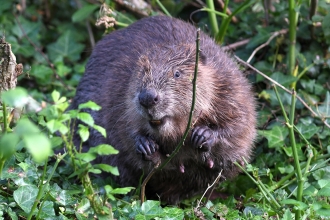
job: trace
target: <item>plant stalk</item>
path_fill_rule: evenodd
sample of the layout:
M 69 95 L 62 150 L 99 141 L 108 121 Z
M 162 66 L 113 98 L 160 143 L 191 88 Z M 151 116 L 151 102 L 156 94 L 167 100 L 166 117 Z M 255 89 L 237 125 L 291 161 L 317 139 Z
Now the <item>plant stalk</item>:
M 7 133 L 7 126 L 8 128 L 7 121 L 7 114 L 6 105 L 3 101 L 2 105 L 3 111 L 3 122 L 4 128 L 3 132 L 4 134 Z
M 171 15 L 164 6 L 159 0 L 156 0 L 157 5 L 158 5 L 167 16 L 172 17 Z
M 218 34 L 216 36 L 216 42 L 220 44 L 222 44 L 224 40 L 225 35 L 230 22 L 234 16 L 240 12 L 241 12 L 254 3 L 255 3 L 255 1 L 247 0 L 242 4 L 231 14 L 228 17 L 224 18 L 223 19 L 220 26 Z M 229 1 L 227 0 L 225 2 L 224 13 L 226 12 L 228 4 Z
M 294 75 L 296 60 L 295 48 L 296 42 L 296 30 L 297 20 L 298 16 L 295 8 L 297 5 L 295 1 L 296 0 L 289 0 L 289 49 L 288 68 L 288 74 L 290 75 Z
M 294 161 L 295 168 L 297 177 L 297 186 L 298 184 L 297 193 L 297 200 L 301 202 L 302 202 L 303 184 L 304 183 L 301 168 L 300 166 L 298 153 L 294 134 L 294 118 L 296 98 L 296 94 L 295 90 L 292 90 L 291 106 L 289 118 L 289 123 L 287 122 L 286 124 L 289 130 L 289 136 L 291 144 Z M 298 209 L 295 214 L 295 219 L 301 219 L 301 210 Z
M 210 12 L 211 11 L 215 11 L 214 5 L 214 1 L 212 0 L 206 0 L 207 8 L 211 10 L 209 11 L 208 10 L 208 15 L 211 26 L 213 36 L 216 36 L 219 30 L 218 27 L 217 19 L 216 18 L 216 14 L 212 12 Z
M 44 188 L 44 179 L 46 175 L 47 169 L 47 167 L 48 157 L 45 162 L 43 173 L 41 177 L 40 182 L 38 193 L 36 198 L 30 211 L 29 215 L 27 219 L 30 220 L 33 216 L 34 211 L 36 210 L 37 206 L 38 205 L 40 201 L 42 196 L 43 196 Z

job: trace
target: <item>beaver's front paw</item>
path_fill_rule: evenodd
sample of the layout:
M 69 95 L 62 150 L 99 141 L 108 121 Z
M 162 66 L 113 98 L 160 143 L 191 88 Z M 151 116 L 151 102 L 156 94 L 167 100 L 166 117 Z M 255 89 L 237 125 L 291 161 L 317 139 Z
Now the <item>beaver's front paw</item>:
M 191 142 L 194 148 L 196 148 L 202 151 L 210 151 L 212 146 L 215 144 L 215 140 L 214 131 L 212 131 L 209 127 L 205 126 L 197 126 L 199 127 L 195 127 L 192 131 L 191 140 Z
M 154 140 L 149 137 L 144 136 L 140 136 L 136 138 L 136 144 L 135 142 L 136 150 L 137 152 L 144 155 L 151 155 L 159 149 L 159 147 L 155 142 Z

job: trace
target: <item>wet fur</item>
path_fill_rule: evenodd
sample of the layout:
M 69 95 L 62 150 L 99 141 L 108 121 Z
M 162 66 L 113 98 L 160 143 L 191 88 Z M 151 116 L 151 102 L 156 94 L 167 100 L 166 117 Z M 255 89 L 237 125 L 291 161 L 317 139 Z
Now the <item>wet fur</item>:
M 187 124 L 192 98 L 192 81 L 194 69 L 196 28 L 191 25 L 180 20 L 163 16 L 144 18 L 125 29 L 116 31 L 104 37 L 96 46 L 86 67 L 86 71 L 79 85 L 71 108 L 76 108 L 81 103 L 91 100 L 103 107 L 99 112 L 91 112 L 97 124 L 103 126 L 107 131 L 107 139 L 103 138 L 98 132 L 92 131 L 89 139 L 84 145 L 85 149 L 103 143 L 109 143 L 121 152 L 117 155 L 100 158 L 101 161 L 118 167 L 121 176 L 114 178 L 121 186 L 137 186 L 141 173 L 148 174 L 154 165 L 151 161 L 144 160 L 141 155 L 136 153 L 136 139 L 143 136 L 151 138 L 159 147 L 158 153 L 164 158 L 173 151 L 182 137 Z M 197 94 L 193 122 L 194 129 L 209 129 L 212 133 L 209 149 L 202 151 L 191 142 L 191 133 L 179 152 L 163 170 L 154 174 L 147 186 L 147 198 L 157 198 L 157 194 L 163 202 L 174 203 L 202 192 L 212 183 L 221 170 L 223 178 L 231 178 L 238 174 L 238 169 L 233 165 L 233 161 L 241 161 L 242 156 L 249 160 L 253 147 L 253 143 L 256 133 L 255 126 L 256 122 L 255 103 L 250 85 L 237 66 L 229 56 L 205 34 L 201 34 L 200 47 L 201 51 L 197 83 Z M 153 88 L 157 90 L 161 101 L 147 111 L 140 105 L 137 97 L 142 88 Z M 157 118 L 167 117 L 166 123 L 158 129 L 152 128 L 149 123 L 150 117 Z M 173 75 L 178 68 L 181 74 L 180 78 L 176 79 Z M 210 168 L 209 160 L 213 162 L 214 167 Z M 74 139 L 79 142 L 78 135 Z

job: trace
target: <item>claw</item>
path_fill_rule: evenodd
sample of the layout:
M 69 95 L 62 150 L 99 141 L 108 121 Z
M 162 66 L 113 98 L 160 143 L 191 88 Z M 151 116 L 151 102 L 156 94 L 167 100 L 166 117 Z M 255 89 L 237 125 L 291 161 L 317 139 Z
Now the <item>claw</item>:
M 213 132 L 209 127 L 205 126 L 201 126 L 193 129 L 191 137 L 191 140 L 193 147 L 197 148 L 203 151 L 209 151 L 212 146 L 213 146 L 214 142 Z
M 136 139 L 136 149 L 137 153 L 139 153 L 145 156 L 150 156 L 154 154 L 158 149 L 159 148 L 157 144 L 149 137 L 143 136 L 141 136 Z M 147 158 L 149 157 L 145 157 L 143 158 Z

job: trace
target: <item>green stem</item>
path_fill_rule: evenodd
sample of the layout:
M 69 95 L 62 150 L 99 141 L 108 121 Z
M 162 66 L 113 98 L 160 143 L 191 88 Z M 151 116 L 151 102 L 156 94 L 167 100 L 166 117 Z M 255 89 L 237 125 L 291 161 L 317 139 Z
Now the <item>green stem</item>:
M 7 122 L 7 114 L 6 105 L 3 101 L 2 105 L 3 109 L 3 120 L 4 128 L 3 133 L 7 133 L 7 125 L 8 127 Z
M 289 0 L 289 42 L 289 57 L 288 70 L 288 74 L 293 75 L 294 75 L 295 63 L 296 57 L 295 53 L 296 37 L 296 33 L 297 17 L 298 19 L 297 14 L 295 10 L 296 5 L 295 0 Z
M 39 188 L 39 190 L 36 198 L 30 211 L 29 215 L 27 219 L 30 220 L 33 216 L 33 214 L 36 209 L 38 204 L 41 199 L 42 195 L 43 197 L 44 187 L 44 179 L 46 175 L 47 169 L 47 165 L 48 157 L 47 160 L 45 162 L 43 173 L 41 177 Z M 40 210 L 39 211 L 40 213 Z
M 130 26 L 128 24 L 116 21 L 116 25 L 120 27 L 125 27 Z
M 281 100 L 279 96 L 279 95 L 276 85 L 273 85 L 273 88 L 275 92 L 277 99 L 279 102 L 282 112 L 282 113 L 284 117 L 286 122 L 289 122 L 289 119 L 286 113 L 285 109 Z
M 159 0 L 156 0 L 157 5 L 158 5 L 167 16 L 172 17 L 171 15 Z
M 197 79 L 198 67 L 200 47 L 200 29 L 197 29 L 196 46 L 196 57 L 195 62 L 194 77 L 192 81 L 193 87 L 192 98 L 192 102 L 189 117 L 187 126 L 184 134 L 183 137 L 180 142 L 176 148 L 167 159 L 164 163 L 161 164 L 157 170 L 160 170 L 167 165 L 170 160 L 176 155 L 182 146 L 191 128 L 192 120 L 193 113 L 194 111 L 196 96 L 196 91 L 197 87 L 196 85 Z
M 225 18 L 229 16 L 228 15 L 224 13 L 214 10 L 212 10 L 208 8 L 204 8 L 200 9 L 200 11 L 204 11 L 213 13 L 213 14 L 221 16 Z M 218 26 L 217 27 L 218 29 Z
M 66 153 L 65 153 L 62 155 L 57 157 L 56 161 L 54 165 L 51 173 L 48 177 L 47 181 L 45 185 L 47 184 L 47 186 L 50 182 L 50 181 L 54 174 L 56 169 L 57 169 L 58 165 L 63 158 L 68 154 Z M 39 219 L 39 217 L 41 213 L 43 203 L 42 203 L 39 208 L 39 211 L 36 217 L 36 219 Z M 39 200 L 40 202 L 40 199 Z
M 219 28 L 218 30 L 218 25 L 216 17 L 216 14 L 212 12 L 211 11 L 215 11 L 214 5 L 214 1 L 212 0 L 206 0 L 206 4 L 209 10 L 210 9 L 209 13 L 208 11 L 208 15 L 211 26 L 213 36 L 216 36 L 217 32 L 218 34 Z
M 225 35 L 230 22 L 231 21 L 233 16 L 234 16 L 240 12 L 244 10 L 248 7 L 255 3 L 255 1 L 247 0 L 243 2 L 243 4 L 239 6 L 236 10 L 232 12 L 232 14 L 222 20 L 219 30 L 218 34 L 216 36 L 216 42 L 220 44 L 222 44 L 224 40 Z M 228 4 L 228 0 L 226 0 L 224 9 L 227 9 Z
M 295 169 L 297 177 L 297 186 L 298 184 L 297 193 L 297 201 L 298 201 L 302 202 L 303 184 L 304 183 L 301 168 L 300 166 L 298 153 L 294 134 L 294 124 L 296 96 L 296 94 L 295 90 L 292 90 L 291 106 L 289 118 L 289 123 L 287 122 L 286 124 L 289 130 L 289 136 L 291 144 L 294 161 Z M 301 210 L 297 210 L 295 214 L 295 219 L 300 219 L 301 217 Z
M 277 209 L 281 208 L 280 204 L 278 204 L 278 203 L 275 199 L 271 194 L 269 191 L 260 180 L 257 180 L 246 171 L 239 163 L 235 162 L 233 163 L 240 168 L 257 186 L 262 194 L 263 194 L 265 199 L 267 200 L 270 205 L 274 206 L 275 209 Z

